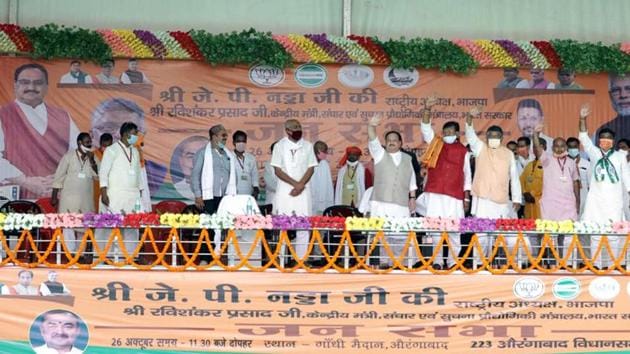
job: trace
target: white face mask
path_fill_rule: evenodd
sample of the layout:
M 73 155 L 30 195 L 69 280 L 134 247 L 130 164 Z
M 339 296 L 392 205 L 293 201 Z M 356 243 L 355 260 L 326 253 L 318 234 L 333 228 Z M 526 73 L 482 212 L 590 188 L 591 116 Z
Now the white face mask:
M 243 152 L 245 151 L 246 147 L 246 143 L 242 142 L 237 142 L 239 143 L 235 143 L 235 150 L 242 153 Z
M 457 138 L 457 136 L 445 136 L 441 139 L 443 139 L 444 143 L 449 144 L 451 144 L 455 142 Z
M 79 148 L 83 153 L 87 153 L 93 151 L 93 148 L 89 148 L 85 147 L 82 143 L 81 145 L 80 143 Z
M 489 139 L 488 140 L 488 146 L 493 149 L 497 149 L 500 145 L 501 141 L 501 139 L 491 138 Z
M 347 164 L 352 167 L 356 166 L 359 162 L 360 161 L 353 161 L 355 162 L 347 161 Z

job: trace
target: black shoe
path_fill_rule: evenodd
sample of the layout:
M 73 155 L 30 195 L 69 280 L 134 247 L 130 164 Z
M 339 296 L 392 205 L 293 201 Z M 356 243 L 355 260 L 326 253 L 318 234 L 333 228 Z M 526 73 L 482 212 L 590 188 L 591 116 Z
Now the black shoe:
M 444 268 L 439 264 L 433 264 L 432 266 L 433 270 L 441 270 Z

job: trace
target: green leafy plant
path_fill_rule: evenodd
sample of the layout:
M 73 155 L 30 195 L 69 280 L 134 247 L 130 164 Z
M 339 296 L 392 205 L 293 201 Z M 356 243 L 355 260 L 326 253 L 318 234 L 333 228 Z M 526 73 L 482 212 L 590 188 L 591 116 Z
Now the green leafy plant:
M 80 59 L 99 62 L 111 57 L 112 53 L 110 48 L 96 31 L 74 27 L 66 27 L 53 24 L 49 24 L 37 27 L 27 27 L 22 29 L 33 44 L 33 51 L 30 55 L 34 58 L 52 59 L 61 58 L 67 58 Z
M 203 30 L 192 30 L 190 34 L 204 56 L 206 61 L 212 65 L 227 64 L 225 65 L 247 64 L 251 65 L 264 64 L 276 66 L 284 68 L 291 65 L 293 59 L 278 42 L 274 41 L 270 33 L 259 32 L 253 29 L 243 31 L 218 34 L 209 33 Z

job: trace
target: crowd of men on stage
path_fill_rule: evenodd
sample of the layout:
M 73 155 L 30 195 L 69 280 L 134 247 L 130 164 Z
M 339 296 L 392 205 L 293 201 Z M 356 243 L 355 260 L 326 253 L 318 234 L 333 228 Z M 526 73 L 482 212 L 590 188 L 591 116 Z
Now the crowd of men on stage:
M 263 181 L 267 204 L 272 204 L 272 214 L 291 215 L 321 215 L 331 206 L 346 205 L 373 216 L 404 217 L 417 213 L 430 217 L 459 218 L 470 215 L 482 218 L 538 218 L 550 220 L 587 220 L 601 222 L 627 219 L 629 211 L 630 171 L 627 139 L 620 139 L 615 147 L 615 132 L 606 128 L 599 130 L 595 145 L 587 133 L 586 122 L 591 110 L 586 105 L 580 110 L 578 138 L 555 138 L 549 143 L 541 137 L 544 126 L 537 126 L 531 137 L 520 137 L 516 143 L 505 141 L 500 126 L 491 126 L 486 131 L 484 140 L 477 136 L 472 122 L 481 112 L 475 107 L 467 114 L 465 130 L 466 146 L 460 141 L 461 130 L 457 121 L 446 122 L 437 135 L 431 124 L 431 111 L 438 99 L 430 96 L 426 101 L 421 126 L 422 135 L 428 146 L 421 159 L 423 168 L 414 167 L 415 155 L 402 150 L 402 137 L 398 131 L 384 132 L 382 142 L 376 131 L 382 120 L 377 114 L 367 123 L 368 147 L 372 160 L 367 169 L 361 161 L 361 148 L 349 146 L 339 164 L 339 172 L 334 185 L 327 159 L 328 146 L 320 140 L 314 144 L 303 139 L 300 121 L 288 119 L 284 124 L 286 136 L 272 145 L 272 158 L 265 165 Z M 100 192 L 101 211 L 132 212 L 141 210 L 140 156 L 136 146 L 139 128 L 129 121 L 120 127 L 120 141 L 111 142 L 111 136 L 100 136 L 100 148 L 95 154 L 89 133 L 80 133 L 77 138 L 77 149 L 69 151 L 60 161 L 53 185 L 53 203 L 64 211 L 90 210 L 91 196 Z M 228 148 L 228 132 L 221 124 L 209 129 L 209 143 L 195 154 L 191 180 L 196 206 L 205 213 L 215 214 L 224 195 L 244 194 L 256 196 L 261 193 L 256 161 L 253 155 L 246 152 L 247 134 L 239 130 L 232 134 L 233 149 Z M 449 233 L 450 250 L 445 258 L 440 251 L 433 266 L 437 269 L 454 266 L 461 247 L 460 233 Z M 407 234 L 388 234 L 386 238 L 394 255 L 399 256 Z M 298 231 L 295 240 L 296 255 L 304 257 L 310 236 L 308 231 Z M 601 235 L 580 237 L 587 256 L 598 246 Z M 614 257 L 621 249 L 626 237 L 608 236 Z M 123 236 L 129 247 L 135 247 L 138 235 L 134 230 L 126 230 Z M 486 255 L 491 251 L 491 236 L 480 233 L 479 240 Z M 612 264 L 609 255 L 603 255 L 598 266 L 607 267 Z M 533 250 L 540 246 L 540 235 L 528 239 Z M 563 237 L 553 237 L 554 243 L 562 251 Z M 390 266 L 391 258 L 381 257 L 381 266 Z M 434 244 L 438 243 L 440 234 L 431 235 Z M 98 177 L 99 189 L 93 189 L 93 180 Z M 508 238 L 508 245 L 514 246 L 514 238 Z M 480 263 L 480 255 L 475 253 L 475 262 Z

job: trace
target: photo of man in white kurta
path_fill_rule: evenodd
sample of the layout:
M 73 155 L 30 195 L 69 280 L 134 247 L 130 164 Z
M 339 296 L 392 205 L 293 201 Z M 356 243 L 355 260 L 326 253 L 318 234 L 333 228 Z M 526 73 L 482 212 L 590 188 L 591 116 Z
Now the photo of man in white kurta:
M 99 172 L 99 179 L 101 190 L 101 198 L 104 208 L 101 212 L 123 213 L 142 212 L 141 195 L 142 191 L 140 157 L 139 151 L 134 146 L 138 138 L 138 127 L 133 122 L 124 122 L 120 129 L 120 140 L 108 147 L 104 153 Z M 127 253 L 132 254 L 138 245 L 138 230 L 125 229 L 120 231 L 124 241 L 124 246 Z M 107 239 L 96 239 L 101 251 L 107 243 Z
M 312 144 L 302 138 L 302 127 L 298 120 L 290 119 L 285 122 L 286 137 L 278 141 L 273 149 L 271 163 L 278 178 L 278 182 L 273 207 L 273 214 L 279 215 L 312 216 L 312 202 L 311 189 L 308 184 L 313 174 L 317 163 Z M 296 233 L 294 248 L 298 258 L 305 258 L 309 240 L 309 231 L 299 229 Z

